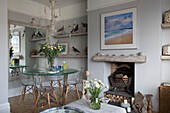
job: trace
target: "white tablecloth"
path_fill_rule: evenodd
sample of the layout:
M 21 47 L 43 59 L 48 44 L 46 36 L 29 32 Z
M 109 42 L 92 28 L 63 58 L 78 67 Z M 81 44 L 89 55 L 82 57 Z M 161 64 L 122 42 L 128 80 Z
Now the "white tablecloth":
M 123 108 L 116 106 L 103 103 L 101 103 L 101 108 L 98 110 L 94 110 L 90 108 L 90 101 L 83 99 L 79 99 L 81 100 L 78 100 L 67 105 L 64 106 L 66 106 L 75 107 L 73 108 L 78 108 L 86 113 L 126 113 L 126 110 Z

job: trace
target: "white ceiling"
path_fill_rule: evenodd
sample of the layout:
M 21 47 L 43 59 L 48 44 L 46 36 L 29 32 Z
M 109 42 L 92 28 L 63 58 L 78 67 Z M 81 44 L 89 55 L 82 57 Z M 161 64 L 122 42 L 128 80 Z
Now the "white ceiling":
M 61 8 L 64 7 L 65 7 L 76 4 L 88 1 L 86 0 L 57 0 L 55 1 L 59 2 Z M 39 4 L 45 5 L 49 7 L 50 5 L 50 4 L 49 0 L 29 0 L 35 2 Z M 59 6 L 57 4 L 56 2 L 56 6 Z

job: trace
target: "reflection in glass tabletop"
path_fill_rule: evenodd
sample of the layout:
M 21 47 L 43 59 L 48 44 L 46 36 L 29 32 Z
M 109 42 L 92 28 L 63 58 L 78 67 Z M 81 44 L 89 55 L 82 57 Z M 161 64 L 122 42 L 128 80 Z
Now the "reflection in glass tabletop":
M 54 71 L 50 71 L 46 69 L 42 68 L 37 68 L 39 69 L 29 69 L 24 71 L 23 74 L 31 76 L 53 76 L 62 75 L 66 75 L 76 73 L 79 71 L 75 69 L 58 70 Z
M 29 67 L 26 65 L 17 65 L 11 66 L 12 65 L 8 66 L 12 69 L 19 68 Z

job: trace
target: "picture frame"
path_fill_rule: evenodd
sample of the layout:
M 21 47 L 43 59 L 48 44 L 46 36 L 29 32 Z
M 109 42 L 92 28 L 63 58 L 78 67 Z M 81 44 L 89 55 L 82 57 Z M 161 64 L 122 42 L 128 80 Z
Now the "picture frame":
M 136 27 L 137 22 L 136 15 L 137 9 L 135 8 L 129 8 L 131 9 L 127 9 L 113 12 L 102 14 L 101 15 L 101 49 L 136 49 L 137 47 Z
M 59 41 L 58 46 L 62 46 L 63 49 L 62 49 L 60 53 L 57 54 L 60 55 L 68 55 L 68 51 L 69 43 L 67 42 L 60 42 Z

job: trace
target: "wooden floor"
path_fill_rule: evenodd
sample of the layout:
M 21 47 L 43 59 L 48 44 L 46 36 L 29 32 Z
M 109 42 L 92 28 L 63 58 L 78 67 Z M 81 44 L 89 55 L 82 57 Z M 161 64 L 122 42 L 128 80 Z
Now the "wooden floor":
M 25 97 L 24 102 L 22 99 L 20 105 L 18 105 L 19 97 L 19 96 L 9 98 L 8 100 L 10 104 L 10 112 L 13 113 L 32 113 L 33 111 L 34 106 L 35 102 L 34 103 L 33 95 L 31 94 L 26 94 Z M 76 91 L 71 91 L 68 93 L 67 102 L 66 102 L 67 104 L 72 102 L 78 100 L 77 94 Z M 46 101 L 46 105 L 44 107 L 43 102 L 43 98 L 39 103 L 39 104 L 35 112 L 36 113 L 38 113 L 46 109 L 48 109 L 48 105 Z M 61 101 L 61 97 L 59 95 L 59 91 L 55 91 L 57 96 L 58 101 L 62 102 Z M 51 104 L 50 108 L 58 106 L 56 105 L 58 104 L 54 101 L 55 102 L 51 102 Z M 80 94 L 81 96 L 81 93 Z

